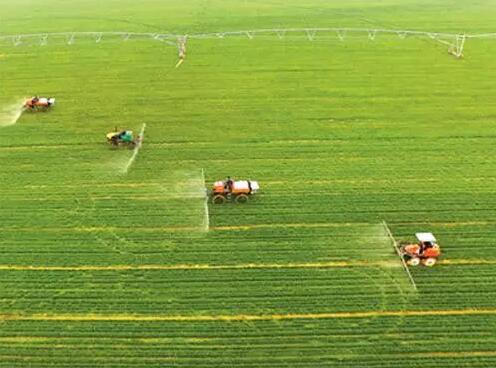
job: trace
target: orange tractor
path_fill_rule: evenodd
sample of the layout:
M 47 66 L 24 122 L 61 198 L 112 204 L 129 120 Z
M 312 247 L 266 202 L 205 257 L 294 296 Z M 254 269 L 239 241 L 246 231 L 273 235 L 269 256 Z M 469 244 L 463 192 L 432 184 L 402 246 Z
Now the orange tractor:
M 35 96 L 25 100 L 23 107 L 32 111 L 45 111 L 55 104 L 55 98 L 51 97 L 45 98 L 47 97 L 41 97 Z
M 238 203 L 244 203 L 248 201 L 249 197 L 256 193 L 260 189 L 257 181 L 244 180 L 236 181 L 232 181 L 229 177 L 224 181 L 216 181 L 213 186 L 212 193 L 212 202 L 215 204 L 221 204 L 227 201 L 234 201 Z
M 435 265 L 439 256 L 441 255 L 441 251 L 436 239 L 432 233 L 415 233 L 418 242 L 414 244 L 408 244 L 401 246 L 400 251 L 405 260 L 408 265 L 412 266 L 416 266 L 421 263 L 426 266 L 431 267 Z

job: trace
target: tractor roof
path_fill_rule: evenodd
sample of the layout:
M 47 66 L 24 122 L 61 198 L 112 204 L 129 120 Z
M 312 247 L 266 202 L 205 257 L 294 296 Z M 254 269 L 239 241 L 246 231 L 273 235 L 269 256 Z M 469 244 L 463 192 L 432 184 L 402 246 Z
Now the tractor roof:
M 416 238 L 421 242 L 429 242 L 436 243 L 436 239 L 432 233 L 416 233 Z

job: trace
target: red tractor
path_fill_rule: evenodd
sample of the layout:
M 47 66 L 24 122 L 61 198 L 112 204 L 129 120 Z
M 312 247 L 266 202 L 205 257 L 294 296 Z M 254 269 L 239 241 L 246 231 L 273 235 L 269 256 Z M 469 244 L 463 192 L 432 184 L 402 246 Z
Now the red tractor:
M 244 180 L 237 181 L 233 181 L 229 177 L 224 181 L 216 181 L 213 186 L 212 193 L 212 202 L 215 204 L 220 204 L 224 203 L 229 200 L 238 203 L 244 203 L 248 201 L 249 197 L 255 194 L 259 190 L 259 186 L 257 181 Z
M 440 247 L 437 243 L 436 239 L 432 233 L 415 233 L 418 242 L 414 244 L 408 244 L 401 246 L 400 251 L 405 260 L 408 265 L 412 266 L 416 266 L 421 263 L 426 266 L 431 267 L 435 265 L 437 261 L 438 257 L 440 257 L 441 253 Z
M 45 111 L 55 104 L 55 98 L 51 97 L 45 98 L 47 97 L 39 97 L 35 96 L 25 100 L 24 105 L 23 105 L 25 109 L 28 109 L 32 111 Z

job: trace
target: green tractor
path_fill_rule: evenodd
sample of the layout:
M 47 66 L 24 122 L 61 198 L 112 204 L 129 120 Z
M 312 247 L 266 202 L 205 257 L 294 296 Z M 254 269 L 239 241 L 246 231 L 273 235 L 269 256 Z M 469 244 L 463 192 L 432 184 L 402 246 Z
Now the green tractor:
M 119 147 L 126 147 L 132 149 L 139 144 L 139 138 L 135 140 L 133 134 L 132 130 L 122 130 L 124 131 L 111 132 L 106 135 L 107 141 L 109 144 L 116 148 Z

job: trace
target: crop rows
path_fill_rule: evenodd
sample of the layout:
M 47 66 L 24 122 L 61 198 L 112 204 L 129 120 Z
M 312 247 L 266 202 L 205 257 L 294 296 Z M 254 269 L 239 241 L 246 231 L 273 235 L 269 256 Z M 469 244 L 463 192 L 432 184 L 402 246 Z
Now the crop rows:
M 82 42 L 69 47 L 57 43 L 39 47 L 0 45 L 0 100 L 37 93 L 55 95 L 58 103 L 49 113 L 23 114 L 17 124 L 0 129 L 0 367 L 375 367 L 493 367 L 496 363 L 496 257 L 492 251 L 496 232 L 496 165 L 494 161 L 494 44 L 486 40 L 471 40 L 466 60 L 453 60 L 436 44 L 413 38 L 382 37 L 373 42 L 361 39 L 336 40 L 295 37 L 191 41 L 186 61 L 177 70 L 175 49 L 146 42 Z M 443 256 L 436 267 L 411 269 L 419 292 L 413 290 L 381 222 L 386 221 L 398 241 L 413 241 L 415 231 L 433 231 L 442 246 Z M 139 28 L 152 21 L 155 6 L 179 31 L 207 27 L 245 27 L 240 13 L 228 21 L 217 6 L 186 2 L 173 12 L 185 16 L 179 24 L 157 4 L 135 10 L 145 18 Z M 261 193 L 244 205 L 208 205 L 209 228 L 206 232 L 202 168 L 208 189 L 212 182 L 229 176 L 259 180 Z M 146 138 L 137 159 L 126 176 L 122 171 L 132 152 L 108 149 L 104 134 L 116 127 L 138 130 L 146 122 Z M 266 4 L 269 19 L 300 21 L 300 11 L 316 22 L 323 19 L 289 0 L 286 18 L 279 18 L 274 5 Z M 470 7 L 461 19 L 457 13 L 450 20 L 477 19 L 481 32 L 492 25 Z M 395 10 L 416 27 L 427 21 L 406 17 L 412 10 L 424 14 L 417 4 L 405 8 L 396 4 Z M 213 23 L 190 23 L 190 9 L 204 13 L 192 15 Z M 370 9 L 371 14 L 389 19 L 381 8 Z M 6 22 L 5 31 L 18 32 L 18 24 Z M 36 71 L 39 65 L 50 71 L 50 77 Z M 338 21 L 329 4 L 320 4 Z M 344 11 L 356 17 L 355 10 L 342 5 Z M 110 29 L 112 25 L 103 20 L 98 26 Z M 255 5 L 245 4 L 243 15 Z M 33 18 L 33 31 L 41 26 Z

